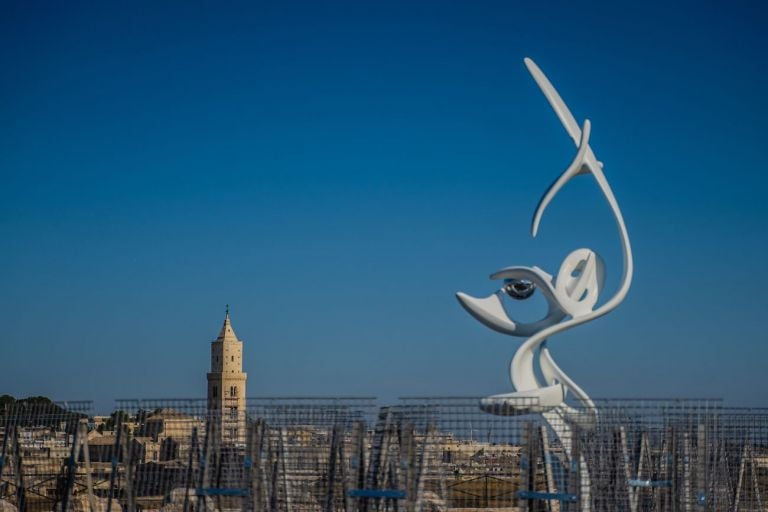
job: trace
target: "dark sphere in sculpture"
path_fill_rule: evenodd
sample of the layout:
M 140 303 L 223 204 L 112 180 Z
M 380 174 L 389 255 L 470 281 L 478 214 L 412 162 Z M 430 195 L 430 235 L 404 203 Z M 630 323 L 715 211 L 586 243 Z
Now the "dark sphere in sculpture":
M 536 286 L 532 281 L 524 279 L 507 279 L 504 283 L 504 291 L 512 298 L 518 300 L 524 300 L 530 298 L 533 294 L 535 292 Z

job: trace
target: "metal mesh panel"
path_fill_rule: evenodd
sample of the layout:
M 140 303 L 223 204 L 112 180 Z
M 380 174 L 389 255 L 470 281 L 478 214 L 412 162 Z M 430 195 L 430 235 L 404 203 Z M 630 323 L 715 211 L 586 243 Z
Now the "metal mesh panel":
M 28 399 L 5 405 L 0 411 L 0 433 L 1 438 L 0 467 L 0 510 L 51 510 L 87 496 L 92 496 L 95 476 L 88 460 L 79 461 L 79 449 L 88 436 L 88 414 L 91 409 L 91 402 L 51 402 L 44 399 Z
M 291 510 L 304 511 L 327 510 L 347 510 L 353 507 L 353 490 L 365 462 L 369 423 L 375 412 L 375 398 L 340 397 L 336 398 L 257 398 L 248 400 L 248 413 L 251 423 L 249 441 L 252 464 L 249 483 L 251 490 L 251 500 L 248 504 L 258 510 Z
M 234 413 L 208 409 L 205 400 L 120 400 L 117 408 L 127 413 L 122 432 L 132 445 L 140 445 L 130 460 L 123 461 L 124 483 L 117 482 L 114 494 L 128 507 L 192 510 L 342 510 L 349 506 L 353 471 L 359 467 L 361 461 L 352 454 L 364 453 L 369 420 L 374 416 L 374 399 L 353 397 L 309 398 L 255 398 L 247 400 L 247 410 Z
M 723 408 L 719 413 L 716 435 L 709 440 L 708 466 L 706 494 L 708 508 L 712 510 L 733 510 L 743 512 L 768 511 L 768 409 L 746 408 Z
M 34 511 L 55 510 L 270 511 L 466 511 L 471 510 L 573 512 L 760 511 L 768 509 L 768 409 L 728 408 L 714 400 L 597 400 L 593 409 L 563 407 L 542 412 L 537 402 L 484 405 L 477 398 L 435 397 L 405 397 L 392 406 L 377 407 L 374 398 L 282 398 L 250 398 L 244 411 L 209 410 L 206 400 L 119 400 L 110 416 L 92 416 L 90 402 L 17 402 L 0 409 L 0 510 Z
M 572 466 L 561 441 L 555 431 L 563 427 L 563 420 L 558 417 L 551 417 L 549 423 L 541 414 L 495 415 L 486 413 L 479 409 L 480 400 L 475 398 L 444 398 L 403 398 L 400 412 L 405 422 L 411 421 L 428 436 L 422 503 L 438 509 L 549 510 L 577 510 L 578 488 L 578 465 Z M 524 410 L 536 409 L 538 403 L 532 400 L 523 401 L 519 399 L 513 405 Z M 497 409 L 497 413 L 512 414 L 512 409 Z
M 706 461 L 711 451 L 710 442 L 717 433 L 720 417 L 721 403 L 715 400 L 596 400 L 597 411 L 595 428 L 580 428 L 581 443 L 589 471 L 591 506 L 594 511 L 623 510 L 637 511 L 686 510 L 707 505 L 707 470 Z

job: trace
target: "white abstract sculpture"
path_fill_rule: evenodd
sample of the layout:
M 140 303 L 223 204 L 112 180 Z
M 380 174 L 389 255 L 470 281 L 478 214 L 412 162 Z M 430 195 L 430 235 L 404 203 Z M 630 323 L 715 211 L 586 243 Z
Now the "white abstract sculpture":
M 611 208 L 618 228 L 623 254 L 623 275 L 617 292 L 598 308 L 594 309 L 604 282 L 604 265 L 598 254 L 589 249 L 577 249 L 566 257 L 555 278 L 538 267 L 508 267 L 491 275 L 491 279 L 504 281 L 500 290 L 486 298 L 475 298 L 460 292 L 456 295 L 462 306 L 477 319 L 488 327 L 504 334 L 528 338 L 517 350 L 510 364 L 510 376 L 515 392 L 496 395 L 481 400 L 481 408 L 490 413 L 503 415 L 542 412 L 566 446 L 570 444 L 570 430 L 565 423 L 569 421 L 587 421 L 594 406 L 588 395 L 567 376 L 554 361 L 545 343 L 549 337 L 602 316 L 616 308 L 626 295 L 631 284 L 633 264 L 630 242 L 621 212 L 603 172 L 603 164 L 597 160 L 589 144 L 591 128 L 590 121 L 586 120 L 581 128 L 555 89 L 543 73 L 531 59 L 525 58 L 526 66 L 578 148 L 576 155 L 571 164 L 548 189 L 537 206 L 532 223 L 532 237 L 536 236 L 544 210 L 556 195 L 571 178 L 580 174 L 592 174 Z M 548 301 L 548 312 L 543 319 L 530 323 L 522 323 L 510 318 L 501 301 L 506 294 L 516 299 L 527 299 L 537 287 Z M 580 414 L 564 402 L 569 391 L 586 407 Z M 545 382 L 540 382 L 533 370 L 537 350 L 540 370 Z M 557 417 L 565 421 L 555 421 Z

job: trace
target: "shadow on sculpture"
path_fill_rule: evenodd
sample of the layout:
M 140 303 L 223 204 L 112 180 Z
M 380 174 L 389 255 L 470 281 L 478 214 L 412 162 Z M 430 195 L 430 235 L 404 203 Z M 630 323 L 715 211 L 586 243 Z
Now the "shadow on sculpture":
M 609 313 L 623 301 L 630 287 L 633 270 L 631 247 L 621 211 L 604 174 L 602 162 L 598 161 L 590 146 L 591 125 L 588 119 L 580 126 L 546 76 L 531 59 L 525 58 L 526 66 L 577 147 L 577 152 L 572 162 L 547 190 L 537 206 L 532 220 L 531 233 L 535 238 L 545 209 L 568 181 L 581 174 L 589 174 L 594 178 L 610 207 L 617 225 L 623 253 L 623 274 L 618 290 L 606 301 L 595 309 L 604 281 L 604 264 L 598 253 L 586 248 L 578 249 L 567 255 L 555 277 L 537 267 L 513 266 L 502 269 L 492 274 L 490 279 L 502 281 L 501 289 L 486 298 L 476 298 L 460 292 L 456 295 L 461 305 L 474 317 L 488 327 L 503 334 L 527 338 L 515 353 L 510 364 L 510 376 L 514 391 L 481 399 L 480 408 L 488 413 L 505 416 L 541 412 L 559 438 L 566 452 L 570 452 L 572 424 L 587 427 L 595 421 L 595 407 L 589 397 L 554 361 L 546 344 L 548 338 Z M 505 295 L 519 301 L 531 297 L 538 289 L 549 303 L 545 317 L 535 322 L 520 322 L 510 317 L 503 305 Z M 589 477 L 582 458 L 582 487 L 587 489 Z M 581 405 L 575 409 L 565 402 L 569 392 Z M 544 383 L 535 375 L 534 364 L 537 358 Z

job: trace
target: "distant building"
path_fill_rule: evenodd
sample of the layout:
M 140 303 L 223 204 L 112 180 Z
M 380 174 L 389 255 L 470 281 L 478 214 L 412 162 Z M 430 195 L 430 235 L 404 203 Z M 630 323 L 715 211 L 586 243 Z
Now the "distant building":
M 202 425 L 193 416 L 168 408 L 161 408 L 148 415 L 138 433 L 139 436 L 151 437 L 155 441 L 161 441 L 165 438 L 184 439 L 191 439 L 195 428 L 202 433 Z
M 244 441 L 245 437 L 246 397 L 246 386 L 247 374 L 242 371 L 242 343 L 237 337 L 232 327 L 227 306 L 224 322 L 217 339 L 211 343 L 211 371 L 207 374 L 208 390 L 208 409 L 209 415 L 213 422 L 211 427 L 216 429 L 222 440 L 231 442 Z

